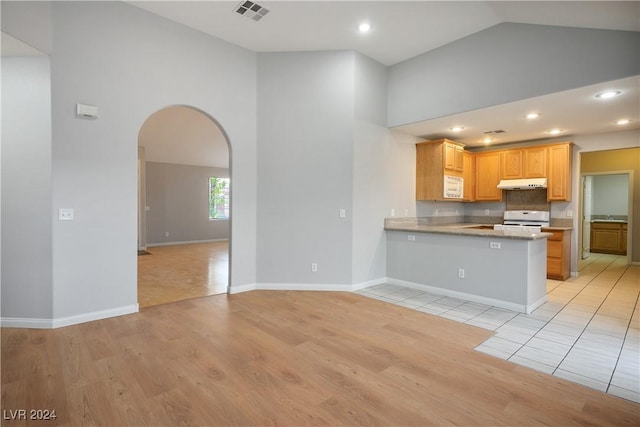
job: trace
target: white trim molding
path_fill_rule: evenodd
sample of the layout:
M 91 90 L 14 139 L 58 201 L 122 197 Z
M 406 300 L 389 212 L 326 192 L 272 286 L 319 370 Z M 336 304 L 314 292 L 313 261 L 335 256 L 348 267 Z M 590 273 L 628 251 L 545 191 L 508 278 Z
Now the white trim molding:
M 196 244 L 205 243 L 228 242 L 229 241 L 228 237 L 223 239 L 211 239 L 205 240 L 183 241 L 167 242 L 151 243 L 147 243 L 147 248 L 152 247 L 182 245 Z
M 529 314 L 546 301 L 546 295 L 542 298 L 528 305 L 513 303 L 495 299 L 457 291 L 447 289 L 418 283 L 410 282 L 399 279 L 391 278 L 387 278 L 387 283 L 408 287 L 414 289 L 430 292 L 439 295 L 448 296 L 472 302 L 475 302 L 509 310 Z
M 363 289 L 372 286 L 385 283 L 387 282 L 387 277 L 381 278 L 365 282 L 354 284 L 333 284 L 285 283 L 262 283 L 238 285 L 232 285 L 229 289 L 229 294 L 234 294 L 256 290 L 276 290 L 299 291 L 332 291 L 351 292 Z
M 71 316 L 60 318 L 47 319 L 33 318 L 0 318 L 0 325 L 4 327 L 21 328 L 52 329 L 113 317 L 135 313 L 139 312 L 139 306 L 137 303 L 128 306 L 118 307 L 111 309 L 97 311 Z

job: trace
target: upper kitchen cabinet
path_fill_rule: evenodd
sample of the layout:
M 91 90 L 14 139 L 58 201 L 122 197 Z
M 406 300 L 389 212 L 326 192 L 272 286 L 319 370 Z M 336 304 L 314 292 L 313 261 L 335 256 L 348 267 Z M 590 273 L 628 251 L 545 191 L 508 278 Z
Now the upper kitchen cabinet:
M 539 147 L 530 147 L 517 149 L 513 149 L 502 151 L 502 179 L 514 179 L 537 178 L 543 178 L 547 176 L 547 150 L 545 146 Z
M 571 201 L 571 173 L 572 151 L 572 142 L 556 144 L 547 146 L 548 171 L 547 196 L 548 201 Z
M 463 151 L 463 200 L 468 202 L 475 201 L 475 184 L 476 180 L 475 173 L 475 155 L 467 151 Z
M 475 166 L 476 170 L 475 177 L 475 201 L 502 201 L 502 190 L 497 187 L 501 179 L 502 174 L 501 169 L 502 153 L 499 151 L 492 151 L 488 152 L 475 153 Z
M 455 200 L 459 201 L 463 199 L 463 189 L 464 145 L 447 139 L 416 143 L 416 200 L 434 200 L 438 201 L 449 200 Z
M 547 147 L 543 146 L 536 147 L 528 147 L 524 149 L 524 178 L 545 178 L 547 175 Z
M 444 147 L 444 170 L 450 171 L 463 172 L 464 163 L 463 160 L 463 156 L 464 150 L 463 145 L 445 139 L 443 143 Z

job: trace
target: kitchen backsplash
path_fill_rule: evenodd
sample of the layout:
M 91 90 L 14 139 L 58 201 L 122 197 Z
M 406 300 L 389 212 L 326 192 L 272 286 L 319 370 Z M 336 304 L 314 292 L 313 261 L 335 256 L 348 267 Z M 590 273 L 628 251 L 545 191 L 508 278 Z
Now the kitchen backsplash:
M 534 189 L 532 190 L 511 190 L 505 191 L 506 210 L 525 210 L 546 211 L 550 211 L 550 204 L 547 200 L 547 189 Z

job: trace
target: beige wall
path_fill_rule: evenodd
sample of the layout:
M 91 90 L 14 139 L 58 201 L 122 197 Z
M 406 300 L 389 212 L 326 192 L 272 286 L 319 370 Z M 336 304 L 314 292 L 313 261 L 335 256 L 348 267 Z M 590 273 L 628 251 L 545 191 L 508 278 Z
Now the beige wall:
M 629 222 L 632 234 L 632 251 L 631 260 L 635 263 L 640 263 L 640 148 L 627 148 L 622 149 L 581 153 L 580 170 L 581 174 L 624 171 L 632 171 L 633 175 L 631 204 L 632 208 L 632 217 Z

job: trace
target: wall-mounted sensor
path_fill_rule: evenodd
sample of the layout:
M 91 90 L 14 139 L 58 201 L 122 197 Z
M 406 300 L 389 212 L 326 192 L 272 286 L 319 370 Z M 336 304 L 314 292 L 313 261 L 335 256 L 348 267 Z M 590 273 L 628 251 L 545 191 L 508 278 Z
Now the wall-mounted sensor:
M 91 119 L 98 119 L 98 107 L 96 106 L 81 104 L 76 104 L 76 113 L 77 117 Z

